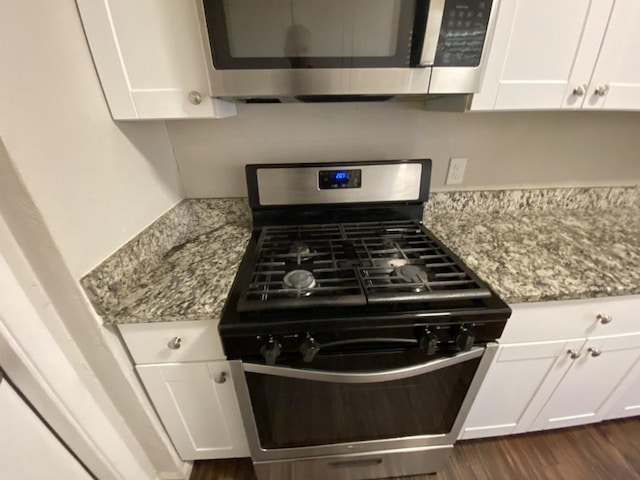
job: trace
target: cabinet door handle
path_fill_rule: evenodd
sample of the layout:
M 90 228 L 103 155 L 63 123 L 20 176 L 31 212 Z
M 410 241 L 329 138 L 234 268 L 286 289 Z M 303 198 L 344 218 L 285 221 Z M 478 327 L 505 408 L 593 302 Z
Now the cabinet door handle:
M 600 321 L 601 324 L 608 324 L 612 322 L 612 316 L 610 315 L 606 315 L 601 313 L 596 316 L 597 320 Z
M 225 372 L 221 372 L 220 375 L 214 378 L 214 382 L 218 384 L 222 384 L 226 382 L 227 378 L 227 373 Z
M 609 89 L 609 86 L 607 85 L 601 85 L 596 88 L 594 94 L 600 97 L 604 97 L 608 93 Z
M 569 349 L 567 352 L 570 356 L 571 359 L 576 359 L 580 357 L 582 353 L 573 349 Z
M 178 350 L 181 346 L 181 341 L 182 343 L 181 337 L 177 336 L 171 339 L 167 344 L 168 348 L 174 350 Z
M 188 98 L 190 102 L 194 105 L 199 105 L 202 101 L 202 96 L 200 92 L 196 91 L 190 91 L 188 94 Z
M 597 357 L 601 355 L 602 353 L 602 351 L 596 348 L 590 347 L 588 348 L 588 352 L 590 352 L 592 357 Z
M 586 85 L 578 85 L 573 89 L 572 94 L 578 97 L 581 97 L 585 95 L 587 90 L 586 89 Z

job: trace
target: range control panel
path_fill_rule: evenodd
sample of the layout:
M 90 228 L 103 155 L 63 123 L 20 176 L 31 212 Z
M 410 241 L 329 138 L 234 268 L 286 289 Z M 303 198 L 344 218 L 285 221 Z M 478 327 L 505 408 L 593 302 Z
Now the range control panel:
M 349 170 L 320 170 L 319 172 L 318 185 L 321 190 L 345 188 L 361 188 L 362 169 L 351 169 Z
M 492 0 L 449 0 L 445 2 L 445 6 L 434 66 L 447 66 L 474 67 L 479 65 L 487 32 L 487 28 L 492 6 Z

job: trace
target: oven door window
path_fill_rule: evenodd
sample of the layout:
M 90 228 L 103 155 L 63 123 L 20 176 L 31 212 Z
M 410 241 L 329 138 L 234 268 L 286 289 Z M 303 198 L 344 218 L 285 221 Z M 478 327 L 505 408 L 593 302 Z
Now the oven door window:
M 426 2 L 422 0 L 204 0 L 205 14 L 215 69 L 349 68 L 408 67 L 420 53 L 413 44 L 421 46 L 422 42 L 417 38 L 423 34 L 426 18 Z
M 245 372 L 261 448 L 266 449 L 300 447 L 414 436 L 446 434 L 450 432 L 471 384 L 481 359 L 481 354 L 469 359 L 448 365 L 446 360 L 440 362 L 442 366 L 429 372 L 393 380 L 356 383 L 321 381 L 272 374 Z M 388 370 L 408 361 L 406 353 L 377 354 L 373 355 L 337 355 L 324 357 L 314 362 L 313 369 L 340 373 L 348 364 L 351 371 L 365 372 L 367 368 L 354 370 L 354 361 L 363 366 L 375 365 L 378 370 Z

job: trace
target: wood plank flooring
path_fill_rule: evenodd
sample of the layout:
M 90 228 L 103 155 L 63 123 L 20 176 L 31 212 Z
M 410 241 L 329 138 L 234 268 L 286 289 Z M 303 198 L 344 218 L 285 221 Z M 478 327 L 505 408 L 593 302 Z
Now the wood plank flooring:
M 458 442 L 446 469 L 434 475 L 403 477 L 403 480 L 573 480 L 640 480 L 640 417 L 573 428 L 490 439 Z M 196 461 L 190 480 L 255 480 L 250 459 Z

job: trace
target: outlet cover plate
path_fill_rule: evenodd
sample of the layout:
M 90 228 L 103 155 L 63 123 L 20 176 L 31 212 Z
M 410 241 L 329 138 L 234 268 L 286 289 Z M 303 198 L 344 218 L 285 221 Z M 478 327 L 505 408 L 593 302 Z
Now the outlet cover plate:
M 467 162 L 467 158 L 451 158 L 450 161 L 446 181 L 447 185 L 461 184 L 463 181 Z

